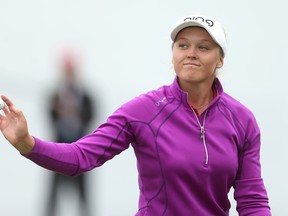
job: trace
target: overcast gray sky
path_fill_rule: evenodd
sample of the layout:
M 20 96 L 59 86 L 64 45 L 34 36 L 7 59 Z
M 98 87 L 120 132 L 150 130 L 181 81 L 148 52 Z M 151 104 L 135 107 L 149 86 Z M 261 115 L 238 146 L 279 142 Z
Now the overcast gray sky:
M 45 139 L 51 138 L 46 113 L 46 97 L 59 75 L 58 57 L 62 50 L 69 47 L 79 54 L 79 69 L 82 73 L 82 80 L 97 98 L 101 115 L 95 122 L 94 127 L 105 120 L 108 115 L 123 103 L 141 93 L 172 82 L 174 75 L 171 62 L 171 42 L 169 36 L 171 30 L 178 18 L 195 13 L 206 14 L 219 20 L 226 30 L 228 39 L 228 53 L 225 59 L 225 65 L 219 76 L 227 92 L 250 108 L 255 114 L 262 132 L 262 144 L 261 157 L 264 180 L 269 194 L 272 210 L 275 215 L 283 215 L 287 213 L 286 206 L 288 190 L 286 181 L 288 177 L 286 166 L 288 162 L 287 152 L 288 148 L 286 137 L 288 131 L 287 122 L 287 63 L 288 34 L 286 23 L 288 18 L 286 1 L 278 0 L 271 1 L 249 0 L 235 1 L 221 0 L 217 1 L 173 0 L 121 0 L 100 1 L 90 0 L 51 0 L 47 1 L 31 0 L 0 0 L 0 93 L 9 96 L 26 115 L 32 134 Z M 1 136 L 0 157 L 1 180 L 0 185 L 0 215 L 17 216 L 27 215 L 38 216 L 42 214 L 49 181 L 49 171 L 42 169 L 19 155 Z M 133 215 L 137 210 L 138 195 L 136 166 L 133 150 L 129 149 L 102 167 L 89 173 L 92 208 L 99 216 L 120 216 Z M 68 215 L 73 215 L 73 200 L 66 203 L 71 211 Z M 231 215 L 236 216 L 235 207 L 232 199 Z

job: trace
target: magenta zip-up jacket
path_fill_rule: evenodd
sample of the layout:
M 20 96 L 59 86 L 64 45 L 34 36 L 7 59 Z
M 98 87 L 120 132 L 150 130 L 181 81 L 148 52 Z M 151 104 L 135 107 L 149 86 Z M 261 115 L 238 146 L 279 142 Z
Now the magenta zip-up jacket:
M 198 117 L 187 101 L 187 93 L 180 89 L 177 77 L 172 84 L 141 95 L 124 104 L 109 117 L 106 122 L 90 134 L 69 145 L 58 144 L 53 142 L 48 142 L 35 138 L 35 148 L 26 157 L 45 168 L 68 175 L 74 176 L 102 165 L 107 161 L 132 146 L 137 160 L 137 167 L 139 175 L 139 209 L 135 216 L 229 216 L 230 203 L 228 199 L 228 194 L 231 187 L 235 189 L 234 197 L 237 202 L 237 209 L 240 216 L 271 216 L 266 190 L 261 176 L 260 159 L 260 132 L 255 119 L 251 111 L 223 91 L 222 86 L 217 78 L 214 83 L 217 95 L 206 110 Z M 122 172 L 127 172 L 124 166 Z

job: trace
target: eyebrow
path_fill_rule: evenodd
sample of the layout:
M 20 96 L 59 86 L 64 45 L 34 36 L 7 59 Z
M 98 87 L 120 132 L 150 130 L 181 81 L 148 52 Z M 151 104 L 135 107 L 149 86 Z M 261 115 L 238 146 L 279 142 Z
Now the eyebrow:
M 196 40 L 200 42 L 206 42 L 213 43 L 217 44 L 216 43 L 212 38 L 212 40 L 208 39 L 205 39 L 201 40 Z M 178 40 L 183 40 L 190 41 L 188 38 L 182 37 L 180 38 L 179 38 L 174 42 L 180 41 Z

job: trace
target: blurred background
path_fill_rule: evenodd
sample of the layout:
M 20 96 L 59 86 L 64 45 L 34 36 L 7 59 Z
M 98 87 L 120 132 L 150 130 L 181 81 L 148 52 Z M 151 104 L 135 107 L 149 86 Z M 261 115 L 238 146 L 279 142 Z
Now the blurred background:
M 224 87 L 225 91 L 246 105 L 254 112 L 262 132 L 262 147 L 261 151 L 262 173 L 270 199 L 273 215 L 285 215 L 288 189 L 286 181 L 288 173 L 284 167 L 288 164 L 287 145 L 288 116 L 286 111 L 288 104 L 286 89 L 288 74 L 287 68 L 288 64 L 288 31 L 285 24 L 288 17 L 285 1 L 279 0 L 270 1 L 250 0 L 236 1 L 156 0 L 139 1 L 135 0 L 109 0 L 105 1 L 55 0 L 44 1 L 34 0 L 0 0 L 0 93 L 9 96 L 25 114 L 29 123 L 29 130 L 35 136 L 52 141 L 52 131 L 47 112 L 50 105 L 48 98 L 51 91 L 56 87 L 61 75 L 59 61 L 64 50 L 72 50 L 77 56 L 77 67 L 80 72 L 79 81 L 84 83 L 96 102 L 97 113 L 88 130 L 92 131 L 123 103 L 144 92 L 157 88 L 161 85 L 171 83 L 174 77 L 171 60 L 171 47 L 170 32 L 178 18 L 194 13 L 206 14 L 219 20 L 226 29 L 228 41 L 228 53 L 225 59 L 225 65 L 219 75 Z M 15 216 L 43 216 L 49 190 L 50 172 L 35 165 L 20 155 L 0 136 L 0 168 L 1 172 L 0 189 L 0 215 Z M 130 148 L 103 166 L 88 173 L 89 200 L 93 216 L 123 216 L 132 215 L 137 211 L 138 191 L 136 165 L 132 149 Z M 66 191 L 58 210 L 61 216 L 76 216 L 79 203 L 70 190 Z M 231 190 L 231 216 L 237 216 Z

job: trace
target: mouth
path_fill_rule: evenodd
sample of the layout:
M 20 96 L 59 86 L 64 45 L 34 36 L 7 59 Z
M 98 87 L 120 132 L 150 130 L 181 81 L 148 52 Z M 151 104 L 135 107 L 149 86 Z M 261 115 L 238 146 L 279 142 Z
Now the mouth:
M 196 67 L 200 67 L 200 65 L 192 62 L 190 62 L 182 64 L 185 66 Z

